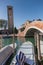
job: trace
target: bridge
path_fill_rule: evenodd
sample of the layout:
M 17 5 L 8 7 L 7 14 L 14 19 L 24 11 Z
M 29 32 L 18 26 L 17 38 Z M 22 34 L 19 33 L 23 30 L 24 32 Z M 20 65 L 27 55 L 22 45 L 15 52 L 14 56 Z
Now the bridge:
M 33 21 L 34 22 L 28 23 L 25 26 L 24 30 L 21 31 L 21 28 L 19 30 L 18 36 L 24 36 L 25 37 L 25 36 L 34 36 L 34 39 L 35 39 L 35 46 L 34 49 L 37 48 L 38 54 L 35 53 L 35 60 L 37 62 L 37 58 L 38 60 L 41 60 L 41 48 L 40 45 L 42 45 L 40 44 L 40 40 L 42 40 L 42 36 L 43 36 L 43 21 Z M 35 51 L 35 50 L 34 50 Z
M 37 32 L 36 31 L 40 33 L 43 33 L 43 21 L 34 21 L 30 23 L 25 25 L 25 28 L 22 32 L 20 28 L 19 30 L 18 36 L 25 36 L 23 37 L 28 36 L 30 35 L 35 33 L 33 32 Z

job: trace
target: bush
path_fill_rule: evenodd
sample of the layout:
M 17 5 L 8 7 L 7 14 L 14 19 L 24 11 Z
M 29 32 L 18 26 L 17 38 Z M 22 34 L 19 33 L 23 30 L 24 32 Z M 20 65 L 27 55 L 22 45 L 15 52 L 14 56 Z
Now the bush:
M 18 32 L 17 28 L 15 26 L 14 31 L 14 33 L 17 34 Z

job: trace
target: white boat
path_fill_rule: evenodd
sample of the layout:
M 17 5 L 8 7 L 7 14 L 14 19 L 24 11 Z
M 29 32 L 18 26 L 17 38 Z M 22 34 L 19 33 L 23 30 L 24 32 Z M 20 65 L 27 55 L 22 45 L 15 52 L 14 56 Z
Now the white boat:
M 23 53 L 24 53 L 25 57 L 26 55 L 27 61 L 26 62 L 31 65 L 35 64 L 34 63 L 34 49 L 33 44 L 29 41 L 24 43 L 23 43 L 18 50 L 17 53 L 13 59 L 10 65 L 15 65 L 16 61 L 16 55 L 19 55 L 20 51 Z

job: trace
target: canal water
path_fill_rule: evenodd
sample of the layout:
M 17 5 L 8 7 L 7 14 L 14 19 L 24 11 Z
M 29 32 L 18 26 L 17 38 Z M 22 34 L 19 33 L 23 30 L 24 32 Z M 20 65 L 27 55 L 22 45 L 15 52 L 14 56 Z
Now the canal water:
M 13 40 L 13 38 L 11 37 L 3 37 L 2 39 L 3 43 L 2 41 L 3 45 L 3 47 L 7 45 L 12 44 Z
M 23 37 L 15 37 L 14 39 L 14 43 L 18 44 L 17 45 L 17 48 L 15 49 L 19 48 L 19 46 L 23 45 L 21 44 L 28 41 L 32 42 L 33 46 L 35 43 L 34 37 L 25 37 L 27 38 Z M 2 41 L 4 42 L 2 42 L 3 44 L 2 43 L 3 47 L 10 44 L 13 44 L 13 37 L 3 37 Z
M 23 37 L 15 37 L 14 39 L 14 43 L 18 44 L 17 45 L 16 51 L 15 51 L 14 55 L 11 56 L 7 62 L 6 65 L 10 65 L 11 62 L 14 56 L 18 50 L 20 46 L 24 43 L 29 41 L 33 43 L 34 46 L 35 42 L 34 44 L 34 38 L 32 37 L 25 37 L 27 38 Z M 3 39 L 3 48 L 5 46 L 13 43 L 13 37 L 3 37 L 2 41 Z
M 14 39 L 14 43 L 18 44 L 17 45 L 15 53 L 11 56 L 5 65 L 10 65 L 10 64 L 12 60 L 19 48 L 22 44 L 29 41 L 32 42 L 33 46 L 35 43 L 34 37 L 25 37 L 27 38 L 23 37 L 15 37 Z M 3 40 L 2 44 L 3 42 L 3 48 L 5 46 L 13 43 L 13 37 L 3 37 L 2 42 Z M 42 40 L 43 42 L 43 37 Z

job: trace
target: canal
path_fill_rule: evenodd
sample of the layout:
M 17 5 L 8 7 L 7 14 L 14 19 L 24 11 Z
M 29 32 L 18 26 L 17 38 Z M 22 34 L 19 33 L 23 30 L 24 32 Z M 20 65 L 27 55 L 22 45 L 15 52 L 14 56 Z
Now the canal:
M 23 37 L 15 37 L 14 39 L 14 43 L 18 44 L 17 45 L 16 49 L 14 50 L 16 50 L 14 54 L 12 54 L 12 55 L 6 63 L 5 65 L 10 65 L 11 62 L 14 56 L 18 50 L 20 46 L 24 43 L 28 41 L 31 41 L 33 44 L 34 46 L 34 38 L 32 37 L 25 37 L 27 38 Z M 3 39 L 3 48 L 5 46 L 13 43 L 13 37 L 3 37 L 2 41 Z
M 15 37 L 14 39 L 14 43 L 18 44 L 17 45 L 17 46 L 15 50 L 16 50 L 14 54 L 12 54 L 10 58 L 8 60 L 5 65 L 10 65 L 10 64 L 12 60 L 19 48 L 22 44 L 29 41 L 32 42 L 33 46 L 35 43 L 34 37 L 25 37 L 27 38 L 23 37 Z M 13 38 L 11 37 L 3 37 L 2 41 L 3 39 L 3 48 L 5 46 L 13 43 Z M 42 38 L 42 40 L 43 40 L 43 39 Z

